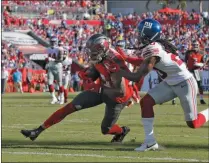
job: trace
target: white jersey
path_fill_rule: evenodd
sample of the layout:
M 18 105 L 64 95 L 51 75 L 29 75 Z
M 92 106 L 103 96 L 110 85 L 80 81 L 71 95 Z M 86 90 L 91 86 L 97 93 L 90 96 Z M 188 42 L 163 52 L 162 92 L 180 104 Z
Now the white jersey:
M 63 69 L 63 74 L 67 75 L 70 74 L 71 67 L 72 61 L 72 59 L 68 57 L 67 56 L 63 62 L 62 61 Z
M 59 56 L 59 51 L 60 51 L 59 47 L 51 47 L 47 49 L 48 57 L 49 57 L 49 61 L 55 61 L 59 58 L 58 54 Z
M 148 58 L 153 56 L 157 56 L 160 57 L 160 61 L 159 62 L 155 64 L 154 68 L 165 82 L 169 85 L 175 85 L 192 77 L 192 74 L 188 71 L 184 62 L 177 56 L 173 54 L 166 52 L 161 44 L 154 42 L 143 49 L 142 54 L 142 55 L 144 58 Z

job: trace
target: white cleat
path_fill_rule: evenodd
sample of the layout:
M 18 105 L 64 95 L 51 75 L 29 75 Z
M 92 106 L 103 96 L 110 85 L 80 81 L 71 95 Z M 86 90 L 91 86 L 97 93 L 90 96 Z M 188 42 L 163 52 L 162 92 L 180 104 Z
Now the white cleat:
M 61 98 L 60 96 L 60 94 L 57 98 L 59 102 Z
M 55 98 L 53 98 L 51 102 L 51 104 L 55 104 L 59 101 Z
M 64 105 L 64 98 L 61 98 L 58 102 L 58 104 L 62 105 L 63 103 Z
M 64 105 L 64 100 L 60 100 L 59 102 L 58 100 L 58 104 L 62 105 L 63 103 Z
M 143 144 L 139 147 L 134 149 L 136 150 L 135 151 L 141 152 L 150 151 L 148 150 L 153 150 L 154 151 L 159 149 L 158 143 L 152 144 L 153 145 L 149 145 L 146 143 Z

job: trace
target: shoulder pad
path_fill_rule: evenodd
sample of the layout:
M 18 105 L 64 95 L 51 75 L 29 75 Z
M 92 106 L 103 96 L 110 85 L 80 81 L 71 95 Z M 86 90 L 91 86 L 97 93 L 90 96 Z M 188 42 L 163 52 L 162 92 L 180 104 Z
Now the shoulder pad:
M 158 43 L 156 42 L 154 42 L 145 47 L 142 51 L 142 55 L 144 59 L 146 59 L 153 56 L 159 56 L 161 50 L 162 51 L 163 51 L 163 47 Z

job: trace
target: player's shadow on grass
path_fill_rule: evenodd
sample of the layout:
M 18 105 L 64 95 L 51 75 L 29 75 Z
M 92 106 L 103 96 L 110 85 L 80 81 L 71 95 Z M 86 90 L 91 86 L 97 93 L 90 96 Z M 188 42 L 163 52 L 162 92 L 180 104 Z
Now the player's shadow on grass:
M 79 150 L 102 151 L 100 150 L 107 151 L 133 151 L 133 149 L 139 146 L 142 142 L 125 142 L 122 144 L 113 144 L 109 142 L 99 141 L 95 142 L 91 141 L 81 142 L 83 141 L 74 141 L 70 142 L 62 141 L 57 142 L 53 141 L 37 141 L 33 142 L 29 140 L 16 140 L 18 141 L 12 140 L 4 140 L 6 139 L 2 140 L 2 148 L 9 149 L 7 148 L 20 149 L 41 149 L 39 148 L 46 149 L 52 149 L 75 150 Z M 163 148 L 174 149 L 178 150 L 179 149 L 183 149 L 187 150 L 194 149 L 208 150 L 208 144 L 203 144 L 205 145 L 199 144 L 191 144 L 165 143 L 160 143 L 160 144 Z M 93 146 L 91 147 L 88 146 Z
M 109 142 L 89 142 L 75 141 L 71 142 L 61 141 L 57 142 L 51 141 L 35 141 L 33 142 L 29 140 L 22 141 L 20 140 L 14 141 L 16 140 L 2 140 L 2 148 L 9 149 L 9 148 L 16 149 L 46 149 L 73 150 L 81 150 L 100 151 L 117 151 L 115 150 L 122 151 L 133 151 L 133 149 L 139 144 L 131 142 L 127 142 L 123 144 L 113 144 Z M 93 147 L 88 147 L 91 146 Z M 105 149 L 104 147 L 105 145 Z

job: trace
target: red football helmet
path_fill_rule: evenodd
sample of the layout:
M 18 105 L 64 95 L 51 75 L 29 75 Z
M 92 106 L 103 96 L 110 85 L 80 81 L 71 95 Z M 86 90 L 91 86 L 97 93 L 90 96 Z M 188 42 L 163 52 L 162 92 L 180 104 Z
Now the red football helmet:
M 86 52 L 89 57 L 90 57 L 90 62 L 94 63 L 98 63 L 102 61 L 107 55 L 107 51 L 108 51 L 110 47 L 110 43 L 109 38 L 102 34 L 95 34 L 90 37 L 86 43 Z

